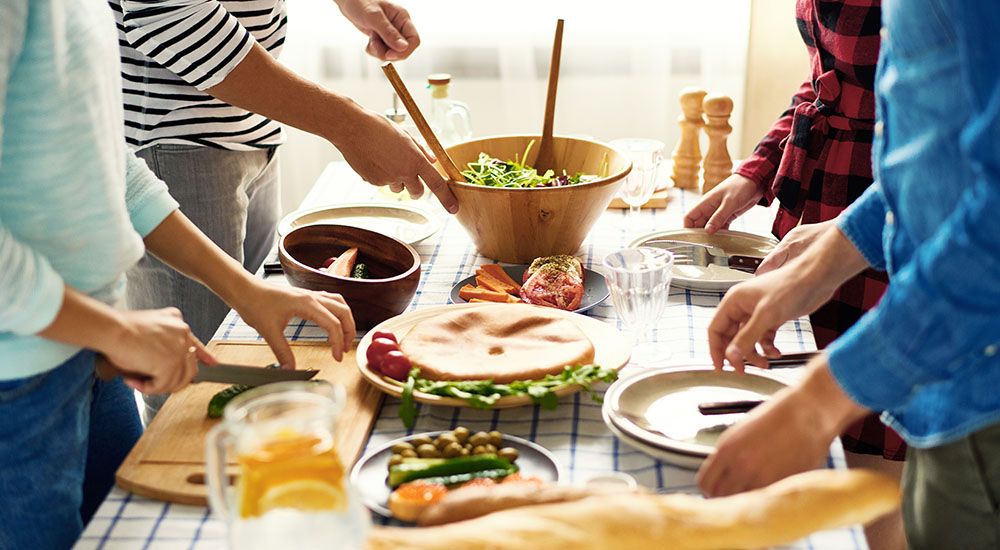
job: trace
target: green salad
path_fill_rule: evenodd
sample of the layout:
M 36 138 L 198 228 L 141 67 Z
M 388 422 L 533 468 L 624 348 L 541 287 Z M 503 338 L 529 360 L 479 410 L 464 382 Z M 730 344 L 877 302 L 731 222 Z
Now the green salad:
M 601 166 L 602 175 L 593 175 L 578 173 L 569 176 L 564 170 L 560 176 L 550 169 L 539 175 L 536 169 L 526 164 L 529 153 L 535 142 L 531 140 L 526 148 L 523 155 L 519 157 L 515 155 L 514 161 L 505 161 L 481 152 L 477 161 L 468 163 L 466 169 L 461 172 L 468 182 L 473 184 L 494 187 L 525 188 L 535 188 L 558 187 L 583 183 L 594 181 L 606 175 L 608 164 L 607 155 L 603 160 Z

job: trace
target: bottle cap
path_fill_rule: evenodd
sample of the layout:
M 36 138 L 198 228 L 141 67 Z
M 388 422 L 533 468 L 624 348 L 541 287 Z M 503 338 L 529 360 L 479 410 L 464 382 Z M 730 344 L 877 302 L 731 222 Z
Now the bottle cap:
M 435 73 L 428 76 L 428 83 L 433 86 L 436 85 L 448 85 L 451 79 L 451 75 L 447 73 Z

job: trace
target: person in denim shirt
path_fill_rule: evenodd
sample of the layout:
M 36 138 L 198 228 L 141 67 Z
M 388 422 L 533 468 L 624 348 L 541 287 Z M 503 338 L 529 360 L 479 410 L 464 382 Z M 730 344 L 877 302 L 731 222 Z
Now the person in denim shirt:
M 699 472 L 699 486 L 710 496 L 730 494 L 760 486 L 821 463 L 833 438 L 848 424 L 870 410 L 885 411 L 883 418 L 911 444 L 904 476 L 904 518 L 910 548 L 1000 548 L 1000 304 L 1000 39 L 1000 3 L 971 0 L 908 0 L 883 3 L 883 39 L 876 84 L 878 121 L 873 152 L 876 182 L 838 221 L 798 258 L 779 269 L 737 286 L 726 295 L 708 331 L 714 365 L 767 364 L 755 345 L 773 352 L 774 331 L 782 322 L 810 312 L 826 301 L 839 284 L 868 266 L 887 270 L 893 279 L 881 303 L 809 366 L 802 383 L 749 414 L 744 422 L 723 434 L 718 449 Z

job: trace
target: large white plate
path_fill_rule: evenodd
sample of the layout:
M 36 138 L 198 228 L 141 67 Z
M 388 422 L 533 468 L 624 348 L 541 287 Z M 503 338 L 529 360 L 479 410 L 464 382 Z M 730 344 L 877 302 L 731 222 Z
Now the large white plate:
M 385 393 L 398 397 L 402 395 L 402 383 L 382 376 L 370 370 L 367 365 L 366 353 L 374 332 L 379 331 L 392 332 L 400 341 L 419 322 L 458 308 L 469 309 L 497 307 L 530 307 L 526 305 L 506 304 L 457 304 L 431 307 L 410 311 L 382 322 L 366 334 L 360 341 L 355 355 L 358 368 L 366 380 Z M 595 346 L 595 363 L 603 367 L 618 370 L 626 365 L 631 355 L 632 342 L 610 324 L 584 315 L 548 308 L 544 310 L 548 312 L 554 312 L 575 323 Z M 415 401 L 433 405 L 460 407 L 471 407 L 465 400 L 445 397 L 415 391 L 413 395 Z M 532 405 L 533 401 L 530 396 L 510 396 L 500 398 L 491 408 L 498 409 Z M 559 397 L 579 392 L 582 388 L 577 385 L 567 385 L 553 391 Z
M 712 245 L 723 249 L 726 253 L 759 257 L 765 257 L 778 243 L 773 237 L 735 231 L 721 230 L 709 235 L 704 229 L 690 228 L 656 232 L 639 237 L 630 243 L 628 247 L 637 247 L 653 240 L 670 240 Z M 699 267 L 695 266 L 680 266 L 674 265 L 672 284 L 680 288 L 709 291 L 725 291 L 742 281 L 754 275 L 720 266 Z
M 698 409 L 699 403 L 741 400 L 766 399 L 787 385 L 777 377 L 765 370 L 748 367 L 743 375 L 730 370 L 717 372 L 710 366 L 691 366 L 652 370 L 617 381 L 607 391 L 603 410 L 610 428 L 623 433 L 630 439 L 673 455 L 679 454 L 703 459 L 713 452 L 718 438 L 724 427 L 742 418 L 744 414 L 702 415 Z M 638 417 L 654 429 L 647 429 L 632 420 L 628 416 Z
M 381 203 L 352 203 L 326 206 L 293 212 L 285 216 L 278 225 L 278 235 L 282 236 L 300 226 L 323 224 L 336 224 L 362 228 L 395 238 L 412 246 L 429 237 L 440 229 L 441 223 L 430 214 L 421 209 L 409 205 Z

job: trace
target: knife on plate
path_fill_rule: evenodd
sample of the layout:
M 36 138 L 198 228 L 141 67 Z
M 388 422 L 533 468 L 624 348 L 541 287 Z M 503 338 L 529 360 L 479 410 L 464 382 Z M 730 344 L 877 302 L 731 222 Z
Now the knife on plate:
M 258 386 L 276 382 L 309 380 L 315 377 L 319 371 L 314 369 L 304 370 L 288 370 L 279 368 L 274 364 L 263 367 L 229 364 L 221 364 L 210 366 L 203 363 L 198 363 L 197 372 L 191 383 L 209 382 L 235 384 L 242 384 L 250 386 Z M 95 365 L 98 379 L 107 380 L 120 376 L 142 380 L 148 380 L 147 376 L 120 370 L 113 366 L 101 356 Z
M 674 265 L 690 265 L 706 267 L 712 264 L 750 273 L 754 273 L 763 261 L 763 257 L 729 254 L 720 247 L 704 244 L 670 240 L 651 240 L 641 245 L 670 250 L 674 255 Z

